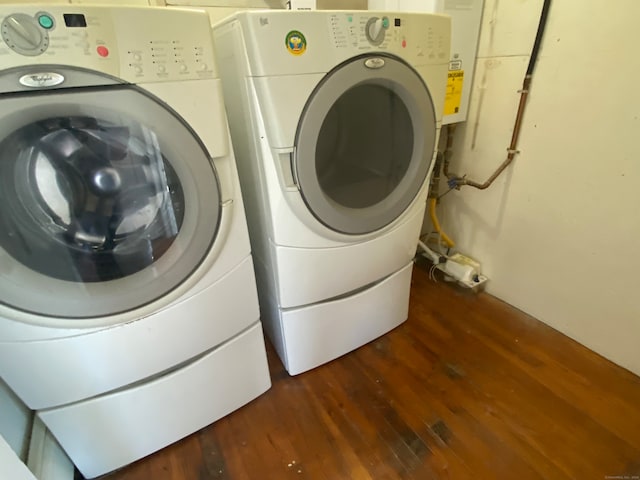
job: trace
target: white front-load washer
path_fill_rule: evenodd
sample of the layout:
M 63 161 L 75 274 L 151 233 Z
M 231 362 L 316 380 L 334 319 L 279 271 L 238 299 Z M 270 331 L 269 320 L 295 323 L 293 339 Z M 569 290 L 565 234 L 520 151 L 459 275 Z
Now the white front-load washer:
M 450 42 L 450 18 L 440 15 L 379 12 L 315 11 L 264 11 L 238 13 L 214 26 L 214 37 L 247 213 L 263 320 L 266 330 L 289 373 L 296 374 L 336 358 L 389 331 L 407 318 L 412 263 L 422 222 L 445 96 Z
M 0 6 L 0 376 L 48 427 L 85 477 L 95 477 L 147 455 L 215 421 L 268 390 L 270 384 L 247 227 L 214 54 L 209 20 L 205 12 L 131 7 L 98 7 L 44 4 Z

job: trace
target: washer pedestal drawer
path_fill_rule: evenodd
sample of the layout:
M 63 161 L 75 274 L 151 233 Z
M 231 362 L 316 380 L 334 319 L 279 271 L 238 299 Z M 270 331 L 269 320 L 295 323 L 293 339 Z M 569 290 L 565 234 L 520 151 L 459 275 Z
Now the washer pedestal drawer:
M 181 368 L 143 383 L 84 401 L 62 407 L 39 411 L 38 414 L 77 467 L 85 477 L 92 478 L 119 468 L 162 448 L 204 427 L 244 405 L 267 390 L 271 386 L 261 325 L 257 323 L 239 335 Z M 157 348 L 172 348 L 168 345 Z

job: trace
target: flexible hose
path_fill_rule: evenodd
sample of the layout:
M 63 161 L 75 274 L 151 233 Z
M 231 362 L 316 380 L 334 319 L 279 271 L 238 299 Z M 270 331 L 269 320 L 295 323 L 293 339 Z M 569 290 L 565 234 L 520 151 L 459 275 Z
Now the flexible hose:
M 436 208 L 437 198 L 429 198 L 429 212 L 432 224 L 434 229 L 438 234 L 442 240 L 447 246 L 448 248 L 452 248 L 455 244 L 442 230 L 437 217 L 436 212 Z
M 443 256 L 437 253 L 430 248 L 424 243 L 418 239 L 418 246 L 422 249 L 424 253 L 432 262 L 432 263 L 437 265 L 446 261 L 446 257 Z

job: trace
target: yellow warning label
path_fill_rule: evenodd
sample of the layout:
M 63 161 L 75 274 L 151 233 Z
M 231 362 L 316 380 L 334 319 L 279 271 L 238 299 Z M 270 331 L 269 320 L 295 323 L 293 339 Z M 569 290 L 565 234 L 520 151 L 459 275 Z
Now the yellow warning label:
M 454 70 L 448 72 L 448 79 L 445 100 L 444 111 L 444 115 L 450 115 L 458 113 L 460 107 L 462 95 L 464 76 L 464 70 Z

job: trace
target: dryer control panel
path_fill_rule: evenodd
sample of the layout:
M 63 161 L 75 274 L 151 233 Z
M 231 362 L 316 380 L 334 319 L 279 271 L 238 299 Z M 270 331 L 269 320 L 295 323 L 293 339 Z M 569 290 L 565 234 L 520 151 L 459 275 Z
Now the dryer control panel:
M 80 67 L 111 75 L 131 83 L 145 83 L 217 77 L 208 16 L 205 12 L 144 7 L 111 7 L 38 4 L 21 5 L 0 5 L 0 67 L 4 69 L 39 65 Z
M 450 52 L 451 26 L 450 16 L 440 14 L 372 11 L 252 11 L 238 13 L 215 26 L 216 35 L 220 36 L 236 28 L 240 28 L 247 46 L 251 76 L 296 75 L 308 73 L 327 72 L 343 61 L 360 54 L 382 52 L 399 56 L 413 66 L 422 66 L 448 64 Z
M 413 64 L 440 63 L 448 60 L 450 41 L 447 35 L 449 32 L 441 28 L 438 22 L 432 18 L 398 12 L 361 13 L 337 12 L 328 17 L 330 36 L 335 47 L 341 49 L 353 49 L 367 51 L 375 47 L 380 50 L 385 50 L 405 56 L 414 57 Z

